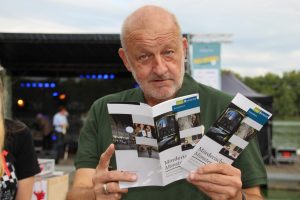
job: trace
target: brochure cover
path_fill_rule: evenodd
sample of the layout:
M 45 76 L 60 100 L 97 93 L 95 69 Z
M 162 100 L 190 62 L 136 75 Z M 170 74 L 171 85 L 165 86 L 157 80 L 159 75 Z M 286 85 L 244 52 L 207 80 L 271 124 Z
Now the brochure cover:
M 120 182 L 120 187 L 124 188 L 146 186 L 163 186 L 180 179 L 186 178 L 188 172 L 180 167 L 182 161 L 201 138 L 204 132 L 204 127 L 201 123 L 200 116 L 200 103 L 198 93 L 186 96 L 180 97 L 166 101 L 152 107 L 146 104 L 134 102 L 127 103 L 112 102 L 108 104 L 108 112 L 110 116 L 113 140 L 116 149 L 115 153 L 118 170 L 134 172 L 138 175 L 138 180 L 132 183 L 128 182 Z
M 189 171 L 193 171 L 200 166 L 211 163 L 225 163 L 232 164 L 234 161 L 246 147 L 249 142 L 270 118 L 272 114 L 262 108 L 242 95 L 238 93 L 233 99 L 229 105 L 219 117 L 212 127 L 209 128 L 201 140 L 189 154 L 181 164 L 181 167 Z

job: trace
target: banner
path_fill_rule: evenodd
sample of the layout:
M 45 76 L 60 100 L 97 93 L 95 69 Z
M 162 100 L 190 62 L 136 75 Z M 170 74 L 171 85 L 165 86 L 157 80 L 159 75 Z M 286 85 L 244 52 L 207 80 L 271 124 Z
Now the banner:
M 220 67 L 221 63 L 220 54 L 220 45 L 222 45 L 218 42 L 212 42 L 208 43 L 200 42 L 192 42 L 190 50 L 191 59 L 191 70 L 192 76 L 196 81 L 209 86 L 213 87 L 217 89 L 221 89 L 221 76 Z

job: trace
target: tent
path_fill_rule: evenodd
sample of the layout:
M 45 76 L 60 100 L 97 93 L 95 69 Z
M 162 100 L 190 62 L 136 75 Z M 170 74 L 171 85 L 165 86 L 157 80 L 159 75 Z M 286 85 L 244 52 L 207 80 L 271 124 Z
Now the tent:
M 45 34 L 23 33 L 0 33 L 0 64 L 7 69 L 8 72 L 14 76 L 34 76 L 75 77 L 83 73 L 97 73 L 100 71 L 103 73 L 117 73 L 126 76 L 131 77 L 131 73 L 128 73 L 117 53 L 120 46 L 119 34 Z
M 272 108 L 273 98 L 274 97 L 263 94 L 257 92 L 252 89 L 246 85 L 236 77 L 233 73 L 229 72 L 224 72 L 222 73 L 221 82 L 221 90 L 229 94 L 234 95 L 239 92 L 259 105 L 265 109 L 272 113 Z M 268 124 L 265 125 L 257 136 L 260 149 L 262 155 L 265 163 L 271 164 L 273 162 L 272 145 L 272 119 L 271 119 Z

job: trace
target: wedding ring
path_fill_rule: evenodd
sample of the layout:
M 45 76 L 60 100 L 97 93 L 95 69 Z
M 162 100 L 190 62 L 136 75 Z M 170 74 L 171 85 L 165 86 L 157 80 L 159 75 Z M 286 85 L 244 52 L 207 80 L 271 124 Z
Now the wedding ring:
M 103 190 L 104 194 L 107 194 L 105 195 L 109 194 L 108 187 L 107 189 L 107 184 L 105 184 L 107 183 L 103 184 Z

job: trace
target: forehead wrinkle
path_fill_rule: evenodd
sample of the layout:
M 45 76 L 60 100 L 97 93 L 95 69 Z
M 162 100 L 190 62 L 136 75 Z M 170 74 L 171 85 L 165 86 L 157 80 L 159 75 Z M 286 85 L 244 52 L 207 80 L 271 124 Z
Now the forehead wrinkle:
M 159 46 L 168 42 L 167 44 L 171 44 L 176 43 L 176 42 L 179 38 L 178 34 L 177 33 L 168 31 L 169 32 L 163 32 L 155 34 L 151 33 L 143 33 L 138 31 L 134 31 L 127 35 L 126 40 L 128 44 L 129 44 L 134 41 L 134 43 L 152 47 L 155 46 Z

